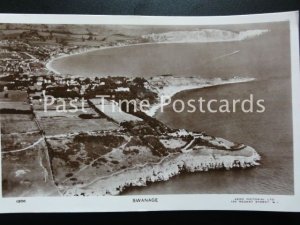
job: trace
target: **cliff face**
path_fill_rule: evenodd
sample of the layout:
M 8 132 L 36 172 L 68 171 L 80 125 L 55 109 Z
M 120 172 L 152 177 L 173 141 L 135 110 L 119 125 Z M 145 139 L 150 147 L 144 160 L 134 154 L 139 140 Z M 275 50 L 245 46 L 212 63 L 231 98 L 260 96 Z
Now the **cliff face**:
M 141 37 L 151 42 L 218 42 L 237 41 L 241 41 L 249 39 L 254 38 L 268 32 L 268 30 L 249 30 L 237 32 L 229 31 L 225 30 L 211 29 L 201 29 L 203 30 L 189 31 L 175 31 L 163 33 L 158 33 L 148 34 Z
M 146 186 L 148 182 L 166 181 L 182 172 L 190 172 L 207 171 L 213 169 L 226 169 L 251 167 L 259 165 L 260 157 L 254 149 L 246 145 L 243 149 L 234 151 L 228 150 L 218 150 L 211 148 L 203 148 L 196 151 L 190 151 L 188 152 L 175 154 L 164 158 L 159 162 L 136 167 L 113 175 L 94 182 L 84 187 L 69 189 L 65 194 L 70 196 L 79 195 L 83 192 L 86 195 L 118 195 L 126 188 L 134 186 Z

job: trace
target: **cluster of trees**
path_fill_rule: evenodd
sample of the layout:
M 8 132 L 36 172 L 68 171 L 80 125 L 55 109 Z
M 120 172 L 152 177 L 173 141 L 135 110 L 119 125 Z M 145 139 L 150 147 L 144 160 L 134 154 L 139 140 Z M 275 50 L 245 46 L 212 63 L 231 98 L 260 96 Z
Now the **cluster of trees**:
M 80 135 L 76 135 L 74 139 L 74 142 L 81 143 L 92 143 L 98 146 L 103 146 L 111 148 L 115 148 L 119 146 L 125 141 L 124 137 L 110 134 L 108 134 L 101 136 L 94 136 L 86 134 L 78 134 Z
M 47 88 L 46 90 L 46 94 L 49 95 L 53 96 L 55 98 L 73 98 L 80 97 L 80 94 L 77 92 L 73 90 L 68 91 L 68 87 L 64 86 L 62 87 L 55 87 Z
M 7 109 L 3 108 L 5 109 L 0 109 L 0 114 L 31 114 L 33 113 L 32 110 L 23 110 L 11 109 Z

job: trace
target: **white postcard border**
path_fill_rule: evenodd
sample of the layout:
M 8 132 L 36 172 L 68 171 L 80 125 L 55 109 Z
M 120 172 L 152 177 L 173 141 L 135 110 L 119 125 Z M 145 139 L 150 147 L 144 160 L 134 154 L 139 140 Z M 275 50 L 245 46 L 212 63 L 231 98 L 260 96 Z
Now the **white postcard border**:
M 290 21 L 291 47 L 292 94 L 293 110 L 293 127 L 294 149 L 294 195 L 254 195 L 218 194 L 195 194 L 165 195 L 111 196 L 89 197 L 36 197 L 0 198 L 0 213 L 25 212 L 92 212 L 125 211 L 145 211 L 168 210 L 245 210 L 268 211 L 300 211 L 300 113 L 300 87 L 299 64 L 299 12 L 286 12 L 280 13 L 233 16 L 199 17 L 172 17 L 130 16 L 109 16 L 87 15 L 51 15 L 29 14 L 0 14 L 0 23 L 62 24 L 79 24 L 142 25 L 216 25 L 256 23 Z M 264 204 L 258 203 L 233 203 L 236 198 L 246 199 L 262 199 L 269 200 L 269 203 Z M 138 203 L 132 201 L 136 198 L 157 198 L 158 202 Z M 2 197 L 2 188 L 0 188 L 0 193 Z M 0 181 L 2 177 L 2 173 L 0 173 Z

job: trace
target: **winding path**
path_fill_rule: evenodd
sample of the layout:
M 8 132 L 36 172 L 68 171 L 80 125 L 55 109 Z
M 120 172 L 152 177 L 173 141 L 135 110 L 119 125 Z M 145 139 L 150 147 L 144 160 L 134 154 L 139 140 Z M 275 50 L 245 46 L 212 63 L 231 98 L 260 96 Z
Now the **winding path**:
M 8 151 L 0 152 L 3 154 L 13 153 L 25 151 L 37 145 L 42 141 L 45 139 L 43 137 L 39 139 L 31 145 L 21 149 Z

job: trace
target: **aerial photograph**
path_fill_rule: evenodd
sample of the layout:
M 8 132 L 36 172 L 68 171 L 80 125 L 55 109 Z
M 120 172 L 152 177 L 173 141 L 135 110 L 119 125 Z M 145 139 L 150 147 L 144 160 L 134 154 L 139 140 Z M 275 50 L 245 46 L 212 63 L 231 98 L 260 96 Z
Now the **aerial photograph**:
M 197 194 L 245 194 L 294 195 L 293 140 L 290 39 L 289 22 L 273 22 L 269 23 L 215 25 L 154 25 L 24 24 L 6 23 L 0 24 L 0 100 L 2 197 L 95 196 Z

